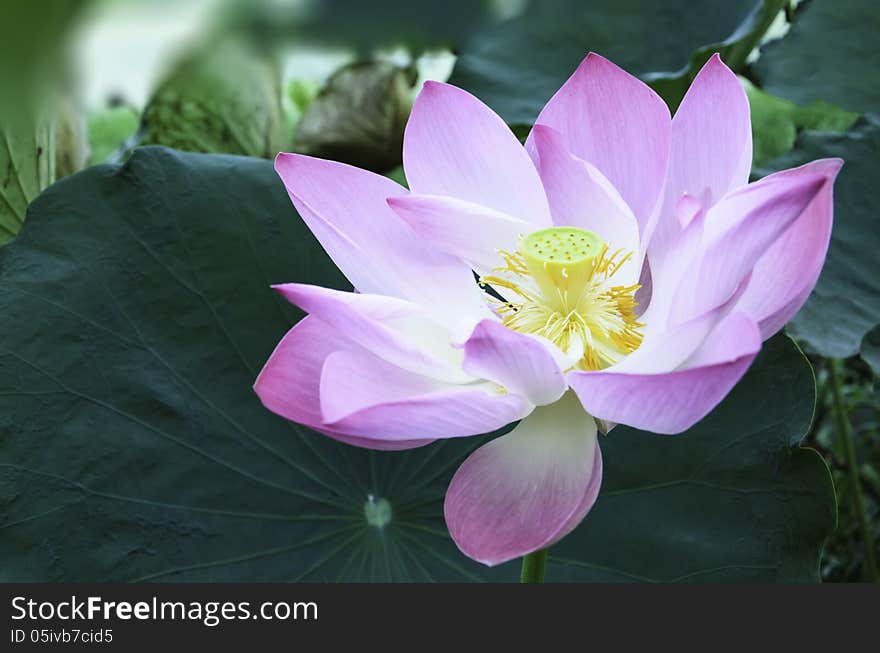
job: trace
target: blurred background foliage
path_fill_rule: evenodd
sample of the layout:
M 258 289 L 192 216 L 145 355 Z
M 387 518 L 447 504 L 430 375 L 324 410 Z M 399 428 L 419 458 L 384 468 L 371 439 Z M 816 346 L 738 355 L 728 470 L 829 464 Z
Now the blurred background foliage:
M 751 103 L 756 177 L 802 156 L 839 155 L 851 160 L 859 175 L 841 176 L 833 256 L 848 263 L 854 261 L 853 300 L 865 315 L 858 325 L 838 325 L 857 346 L 830 347 L 821 336 L 838 321 L 822 305 L 822 295 L 840 294 L 833 271 L 823 275 L 817 294 L 790 330 L 803 343 L 816 371 L 819 394 L 814 422 L 806 443 L 820 451 L 832 470 L 839 501 L 839 527 L 825 549 L 821 572 L 827 581 L 876 580 L 877 543 L 880 539 L 880 401 L 875 393 L 880 356 L 876 287 L 863 282 L 876 262 L 875 226 L 879 190 L 876 185 L 878 88 L 880 16 L 869 0 L 651 2 L 647 0 L 580 1 L 476 0 L 466 2 L 306 0 L 51 0 L 39 4 L 5 3 L 0 42 L 0 244 L 15 237 L 31 201 L 52 182 L 90 165 L 124 161 L 138 144 L 160 144 L 184 150 L 271 158 L 281 149 L 337 159 L 403 179 L 399 168 L 403 129 L 416 93 L 425 79 L 447 79 L 475 93 L 503 116 L 522 138 L 540 108 L 590 49 L 599 52 L 649 82 L 674 110 L 697 70 L 717 50 L 740 76 Z M 841 416 L 851 425 L 853 446 L 848 449 Z

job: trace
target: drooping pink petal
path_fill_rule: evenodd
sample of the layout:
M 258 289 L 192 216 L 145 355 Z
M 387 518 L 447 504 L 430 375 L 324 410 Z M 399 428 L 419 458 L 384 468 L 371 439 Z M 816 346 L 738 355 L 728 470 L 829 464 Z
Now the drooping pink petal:
M 422 304 L 436 319 L 445 320 L 450 316 L 486 315 L 485 301 L 474 282 L 471 271 L 458 260 L 439 251 L 429 243 L 417 237 L 410 226 L 388 207 L 386 198 L 406 194 L 406 190 L 387 178 L 347 165 L 300 155 L 282 153 L 276 158 L 275 165 L 299 214 L 336 264 L 354 286 L 361 292 L 389 295 Z
M 509 433 L 479 448 L 466 459 L 453 478 L 446 494 L 444 512 L 449 532 L 460 549 L 468 556 L 487 565 L 496 565 L 552 545 L 576 527 L 591 508 L 598 494 L 601 482 L 602 466 L 595 421 L 582 410 L 576 398 L 569 394 L 557 403 L 538 409 Z
M 520 143 L 501 118 L 475 97 L 463 90 L 444 83 L 426 82 L 416 100 L 405 131 L 403 151 L 403 164 L 410 189 L 415 193 L 433 195 L 446 195 L 485 206 L 541 227 L 550 225 L 547 202 L 536 170 Z
M 543 343 L 535 337 L 513 331 L 498 322 L 485 320 L 477 325 L 470 337 L 465 343 L 463 369 L 473 376 L 494 381 L 513 392 L 525 397 L 532 403 L 539 406 L 554 402 L 562 396 L 567 388 L 564 373 L 558 361 L 565 358 L 559 351 L 555 357 L 550 348 L 557 349 L 548 341 Z
M 817 282 L 826 254 L 831 233 L 833 214 L 833 184 L 843 162 L 839 159 L 821 159 L 793 169 L 780 172 L 768 177 L 794 178 L 816 174 L 825 175 L 826 182 L 797 220 L 759 259 L 752 272 L 752 281 L 737 305 L 737 309 L 750 315 L 758 322 L 763 339 L 767 339 L 784 326 L 802 306 Z
M 669 111 L 663 100 L 646 85 L 599 55 L 590 53 L 573 74 L 546 105 L 536 120 L 536 125 L 550 126 L 561 134 L 569 152 L 595 166 L 610 181 L 630 207 L 643 231 L 656 206 L 662 189 L 667 167 L 670 129 Z M 525 147 L 534 152 L 534 135 L 530 135 Z
M 406 300 L 374 294 L 344 292 L 311 285 L 291 283 L 272 286 L 289 301 L 318 318 L 364 348 L 393 364 L 416 373 L 452 382 L 465 382 L 471 379 L 461 369 L 462 353 L 452 345 L 452 339 L 448 331 L 430 318 L 420 306 Z
M 442 251 L 460 258 L 479 272 L 485 274 L 503 263 L 497 250 L 516 251 L 520 244 L 519 239 L 535 230 L 536 225 L 480 205 L 450 197 L 411 194 L 406 196 L 389 198 L 388 203 L 397 214 L 411 225 L 416 233 Z
M 677 324 L 704 313 L 727 301 L 762 256 L 804 212 L 827 182 L 824 174 L 805 174 L 794 176 L 780 176 L 768 177 L 729 194 L 707 212 L 702 237 L 702 248 L 697 258 L 685 273 L 675 292 L 670 309 L 670 324 Z
M 361 437 L 386 439 L 430 439 L 466 436 L 490 432 L 522 418 L 532 410 L 532 405 L 520 395 L 498 392 L 495 384 L 487 382 L 462 385 L 454 385 L 405 371 L 363 350 L 334 352 L 327 357 L 321 373 L 320 389 L 321 411 L 324 423 L 330 429 Z
M 536 162 L 549 201 L 554 224 L 561 226 L 573 226 L 595 232 L 607 243 L 612 251 L 622 248 L 633 254 L 629 262 L 614 277 L 621 286 L 636 283 L 641 267 L 638 222 L 629 207 L 605 176 L 594 166 L 570 153 L 561 134 L 548 126 L 538 124 L 534 127 L 531 133 Z
M 341 334 L 315 317 L 307 316 L 290 330 L 279 343 L 260 373 L 254 385 L 254 390 L 267 409 L 287 419 L 298 423 L 336 439 L 356 446 L 384 450 L 396 450 L 416 447 L 431 443 L 432 439 L 387 440 L 375 438 L 361 438 L 329 429 L 324 425 L 320 409 L 319 386 L 322 368 L 327 357 L 341 348 L 356 347 Z
M 596 418 L 664 434 L 676 434 L 688 429 L 710 412 L 728 393 L 745 373 L 761 346 L 760 333 L 756 324 L 747 316 L 741 313 L 732 313 L 719 323 L 701 347 L 675 371 L 657 374 L 619 373 L 610 371 L 586 372 L 578 371 L 568 373 L 569 384 L 576 392 L 585 410 Z
M 693 81 L 672 120 L 668 173 L 662 211 L 658 214 L 656 227 L 651 229 L 650 255 L 655 269 L 660 266 L 671 242 L 682 228 L 674 208 L 685 195 L 699 202 L 702 210 L 707 210 L 727 193 L 747 184 L 752 158 L 752 146 L 749 102 L 744 89 L 734 73 L 715 54 L 706 63 Z

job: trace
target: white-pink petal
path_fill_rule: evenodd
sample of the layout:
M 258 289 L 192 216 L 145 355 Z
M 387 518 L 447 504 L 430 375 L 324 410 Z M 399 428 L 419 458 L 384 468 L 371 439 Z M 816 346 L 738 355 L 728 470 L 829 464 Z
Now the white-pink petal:
M 444 511 L 449 532 L 458 546 L 466 555 L 487 565 L 496 565 L 552 545 L 576 527 L 591 508 L 599 492 L 602 468 L 595 421 L 583 412 L 576 398 L 569 394 L 555 404 L 539 408 L 509 433 L 479 448 L 466 459 L 453 478 L 446 495 Z
M 715 54 L 706 63 L 693 81 L 672 120 L 668 173 L 662 209 L 657 216 L 657 224 L 650 229 L 650 255 L 655 269 L 661 266 L 665 255 L 682 227 L 676 207 L 684 195 L 690 196 L 689 203 L 698 202 L 704 212 L 730 191 L 745 185 L 748 181 L 752 157 L 752 146 L 749 102 L 744 89 L 734 73 Z M 691 218 L 695 212 L 691 206 Z
M 327 428 L 320 411 L 319 383 L 324 362 L 330 354 L 344 348 L 357 348 L 345 336 L 317 318 L 307 316 L 290 330 L 278 344 L 256 380 L 254 390 L 267 409 L 289 420 L 306 426 L 330 437 L 356 446 L 382 450 L 397 450 L 418 447 L 430 443 L 433 439 L 402 439 L 362 438 Z
M 665 102 L 645 84 L 599 55 L 590 53 L 573 74 L 549 101 L 536 120 L 536 125 L 547 125 L 561 134 L 570 152 L 598 168 L 611 182 L 632 210 L 643 231 L 657 205 L 666 175 L 669 148 L 670 116 Z M 530 135 L 525 147 L 534 152 L 534 136 Z
M 463 90 L 444 83 L 426 82 L 416 100 L 405 131 L 403 151 L 403 164 L 409 187 L 416 194 L 445 195 L 485 206 L 540 226 L 550 225 L 549 208 L 538 175 L 530 159 L 518 140 L 501 118 L 475 97 Z
M 328 356 L 321 373 L 320 390 L 321 412 L 325 427 L 359 437 L 403 440 L 446 438 L 475 435 L 494 431 L 527 415 L 534 407 L 518 394 L 497 392 L 495 384 L 486 382 L 461 385 L 448 384 L 401 369 L 365 351 L 336 351 Z
M 281 153 L 274 163 L 299 214 L 341 271 L 359 291 L 392 296 L 420 303 L 438 320 L 443 321 L 452 316 L 472 315 L 486 317 L 486 307 L 482 294 L 474 283 L 471 271 L 457 259 L 438 251 L 435 247 L 416 236 L 411 227 L 388 207 L 386 198 L 407 194 L 406 190 L 389 179 L 348 165 L 300 155 Z
M 670 306 L 669 323 L 674 325 L 702 314 L 729 300 L 744 279 L 763 255 L 803 213 L 827 182 L 823 174 L 806 174 L 797 176 L 769 177 L 730 193 L 707 212 L 704 222 L 701 251 L 683 276 Z
M 585 410 L 596 418 L 662 434 L 675 434 L 686 430 L 708 414 L 728 393 L 747 370 L 761 346 L 760 332 L 752 319 L 741 313 L 733 313 L 718 324 L 702 346 L 677 369 L 669 372 L 656 374 L 632 373 L 617 373 L 609 370 L 594 372 L 569 372 L 568 377 L 569 384 L 576 392 Z
M 594 166 L 570 153 L 561 134 L 555 130 L 544 125 L 535 125 L 531 133 L 536 162 L 548 197 L 554 224 L 561 226 L 573 226 L 595 232 L 608 244 L 611 252 L 622 248 L 633 255 L 614 278 L 618 284 L 625 285 L 636 283 L 641 269 L 638 222 L 629 207 L 608 179 Z
M 736 308 L 751 315 L 758 323 L 765 340 L 782 328 L 799 310 L 815 286 L 822 268 L 830 239 L 833 217 L 833 183 L 843 163 L 840 159 L 823 159 L 806 164 L 797 168 L 776 173 L 770 177 L 790 178 L 816 174 L 825 175 L 826 182 L 797 220 L 759 259 L 752 272 L 752 280 Z
M 366 349 L 393 364 L 413 372 L 451 382 L 464 382 L 471 380 L 461 369 L 462 353 L 453 346 L 450 334 L 443 326 L 432 320 L 422 307 L 412 302 L 392 297 L 362 293 L 344 292 L 311 285 L 291 283 L 273 286 L 282 296 L 308 313 L 320 319 L 337 331 Z
M 523 396 L 536 405 L 544 405 L 557 401 L 567 389 L 564 372 L 557 361 L 565 358 L 558 350 L 555 357 L 550 348 L 557 349 L 548 341 L 542 341 L 535 337 L 513 331 L 498 322 L 484 320 L 477 325 L 470 337 L 464 344 L 464 354 L 463 369 L 473 376 L 494 381 L 507 390 Z
M 520 238 L 537 229 L 536 225 L 481 205 L 449 197 L 411 194 L 407 196 L 389 198 L 388 204 L 403 219 L 408 222 L 419 236 L 442 251 L 461 259 L 480 273 L 487 274 L 503 263 L 498 250 L 513 252 L 520 247 Z

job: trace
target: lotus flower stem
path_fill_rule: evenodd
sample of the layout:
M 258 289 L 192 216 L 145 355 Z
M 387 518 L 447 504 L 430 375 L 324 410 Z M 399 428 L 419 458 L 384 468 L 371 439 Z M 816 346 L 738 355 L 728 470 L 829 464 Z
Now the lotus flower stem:
M 838 425 L 838 435 L 842 440 L 849 473 L 853 499 L 858 516 L 861 533 L 865 548 L 864 566 L 867 577 L 873 582 L 880 582 L 875 552 L 875 546 L 864 502 L 858 468 L 852 430 L 842 396 L 841 385 L 841 376 L 842 362 L 838 359 L 828 359 L 829 378 L 833 395 L 834 407 Z
M 522 557 L 521 578 L 521 583 L 544 583 L 548 553 L 548 549 L 541 549 Z

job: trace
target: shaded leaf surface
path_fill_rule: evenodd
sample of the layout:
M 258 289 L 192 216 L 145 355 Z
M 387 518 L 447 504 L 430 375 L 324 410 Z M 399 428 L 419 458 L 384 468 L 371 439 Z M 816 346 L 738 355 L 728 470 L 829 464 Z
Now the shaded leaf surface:
M 870 365 L 876 377 L 880 377 L 880 326 L 876 327 L 865 336 L 861 346 L 861 356 Z
M 823 157 L 839 157 L 846 161 L 835 184 L 834 205 L 834 225 L 827 258 L 816 288 L 803 308 L 789 325 L 789 331 L 814 352 L 828 357 L 847 357 L 857 353 L 864 334 L 880 322 L 880 278 L 877 274 L 877 253 L 880 249 L 880 231 L 876 227 L 880 201 L 876 181 L 880 176 L 880 120 L 875 116 L 865 116 L 845 133 L 805 132 L 799 137 L 793 150 L 758 172 L 759 177 L 776 170 L 789 168 Z
M 474 93 L 512 124 L 531 124 L 543 106 L 573 71 L 589 51 L 597 52 L 633 74 L 650 77 L 669 104 L 676 107 L 693 74 L 714 50 L 721 50 L 734 68 L 739 66 L 755 41 L 769 25 L 764 14 L 773 17 L 781 3 L 776 0 L 743 2 L 716 0 L 696 3 L 683 0 L 659 3 L 648 0 L 604 0 L 586 3 L 575 0 L 558 0 L 553 2 L 533 2 L 521 16 L 497 25 L 490 25 L 474 34 L 461 48 L 451 82 Z
M 767 44 L 755 66 L 755 71 L 761 86 L 768 92 L 802 105 L 818 100 L 832 103 L 845 109 L 857 112 L 880 111 L 880 50 L 877 46 L 877 35 L 880 31 L 880 15 L 873 0 L 811 0 L 803 3 L 796 13 L 789 32 L 780 40 Z

